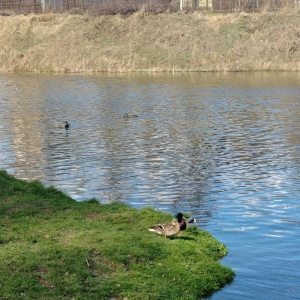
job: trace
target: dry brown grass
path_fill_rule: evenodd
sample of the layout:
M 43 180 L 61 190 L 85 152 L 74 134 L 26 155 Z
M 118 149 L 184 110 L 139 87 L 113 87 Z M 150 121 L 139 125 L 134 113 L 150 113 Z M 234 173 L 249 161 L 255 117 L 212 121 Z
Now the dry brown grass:
M 124 72 L 138 71 L 157 72 L 165 71 L 169 72 L 180 71 L 217 71 L 256 70 L 300 70 L 300 20 L 298 11 L 294 10 L 274 13 L 205 14 L 197 12 L 191 13 L 176 13 L 151 15 L 145 11 L 141 11 L 129 16 L 116 15 L 112 16 L 100 16 L 57 14 L 0 17 L 0 45 L 0 72 L 28 71 L 33 72 Z

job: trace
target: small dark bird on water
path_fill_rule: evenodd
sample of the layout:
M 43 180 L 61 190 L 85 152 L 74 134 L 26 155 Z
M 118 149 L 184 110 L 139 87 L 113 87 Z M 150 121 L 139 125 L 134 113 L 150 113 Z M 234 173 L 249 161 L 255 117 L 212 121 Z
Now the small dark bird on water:
M 70 127 L 69 123 L 66 121 L 65 124 L 65 129 L 69 129 Z

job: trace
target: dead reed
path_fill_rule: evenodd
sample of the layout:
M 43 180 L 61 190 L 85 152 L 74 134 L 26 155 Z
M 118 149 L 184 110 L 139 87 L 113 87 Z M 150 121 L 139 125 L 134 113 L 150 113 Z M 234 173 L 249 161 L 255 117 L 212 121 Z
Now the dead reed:
M 14 72 L 18 71 L 41 72 L 124 72 L 141 71 L 154 72 L 199 71 L 234 71 L 257 70 L 300 70 L 300 35 L 298 30 L 300 26 L 299 9 L 289 10 L 285 9 L 279 12 L 215 14 L 210 14 L 198 12 L 188 13 L 181 12 L 173 13 L 151 14 L 145 10 L 126 16 L 120 14 L 98 16 L 86 14 L 82 15 L 58 14 L 0 16 L 0 45 L 0 72 Z

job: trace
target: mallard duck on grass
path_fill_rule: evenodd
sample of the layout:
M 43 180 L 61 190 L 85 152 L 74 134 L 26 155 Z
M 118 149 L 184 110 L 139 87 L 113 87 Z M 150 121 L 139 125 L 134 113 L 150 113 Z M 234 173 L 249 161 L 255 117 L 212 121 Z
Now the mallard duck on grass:
M 181 231 L 185 230 L 188 226 L 196 222 L 195 218 L 191 217 L 186 218 L 183 214 L 179 212 L 179 213 L 176 214 L 176 219 L 173 219 L 171 222 L 162 224 L 157 224 L 149 228 L 149 231 L 155 232 L 158 234 L 166 236 L 164 237 L 169 237 L 177 234 Z
M 180 226 L 180 231 L 183 231 L 184 230 L 191 225 L 196 222 L 196 219 L 193 217 L 185 217 L 180 211 L 176 216 L 178 222 Z
M 180 230 L 180 226 L 177 220 L 178 219 L 173 219 L 170 223 L 157 224 L 149 228 L 149 231 L 155 232 L 166 237 L 169 237 L 178 234 Z

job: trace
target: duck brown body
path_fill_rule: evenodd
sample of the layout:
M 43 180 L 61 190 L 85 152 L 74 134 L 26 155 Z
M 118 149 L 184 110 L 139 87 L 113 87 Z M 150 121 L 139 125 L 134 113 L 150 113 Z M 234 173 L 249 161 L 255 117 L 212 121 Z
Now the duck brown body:
M 179 232 L 184 230 L 189 226 L 196 221 L 193 217 L 187 218 L 184 217 L 182 213 L 178 213 L 177 215 L 176 213 L 176 219 L 173 219 L 171 222 L 167 223 L 163 223 L 157 224 L 149 228 L 149 231 L 155 232 L 158 234 L 166 236 L 164 237 L 169 237 L 178 234 Z
M 169 237 L 178 234 L 180 231 L 180 226 L 177 220 L 178 219 L 173 219 L 171 222 L 167 223 L 157 224 L 149 228 L 149 231 L 155 232 L 158 234 L 166 236 L 164 237 Z

